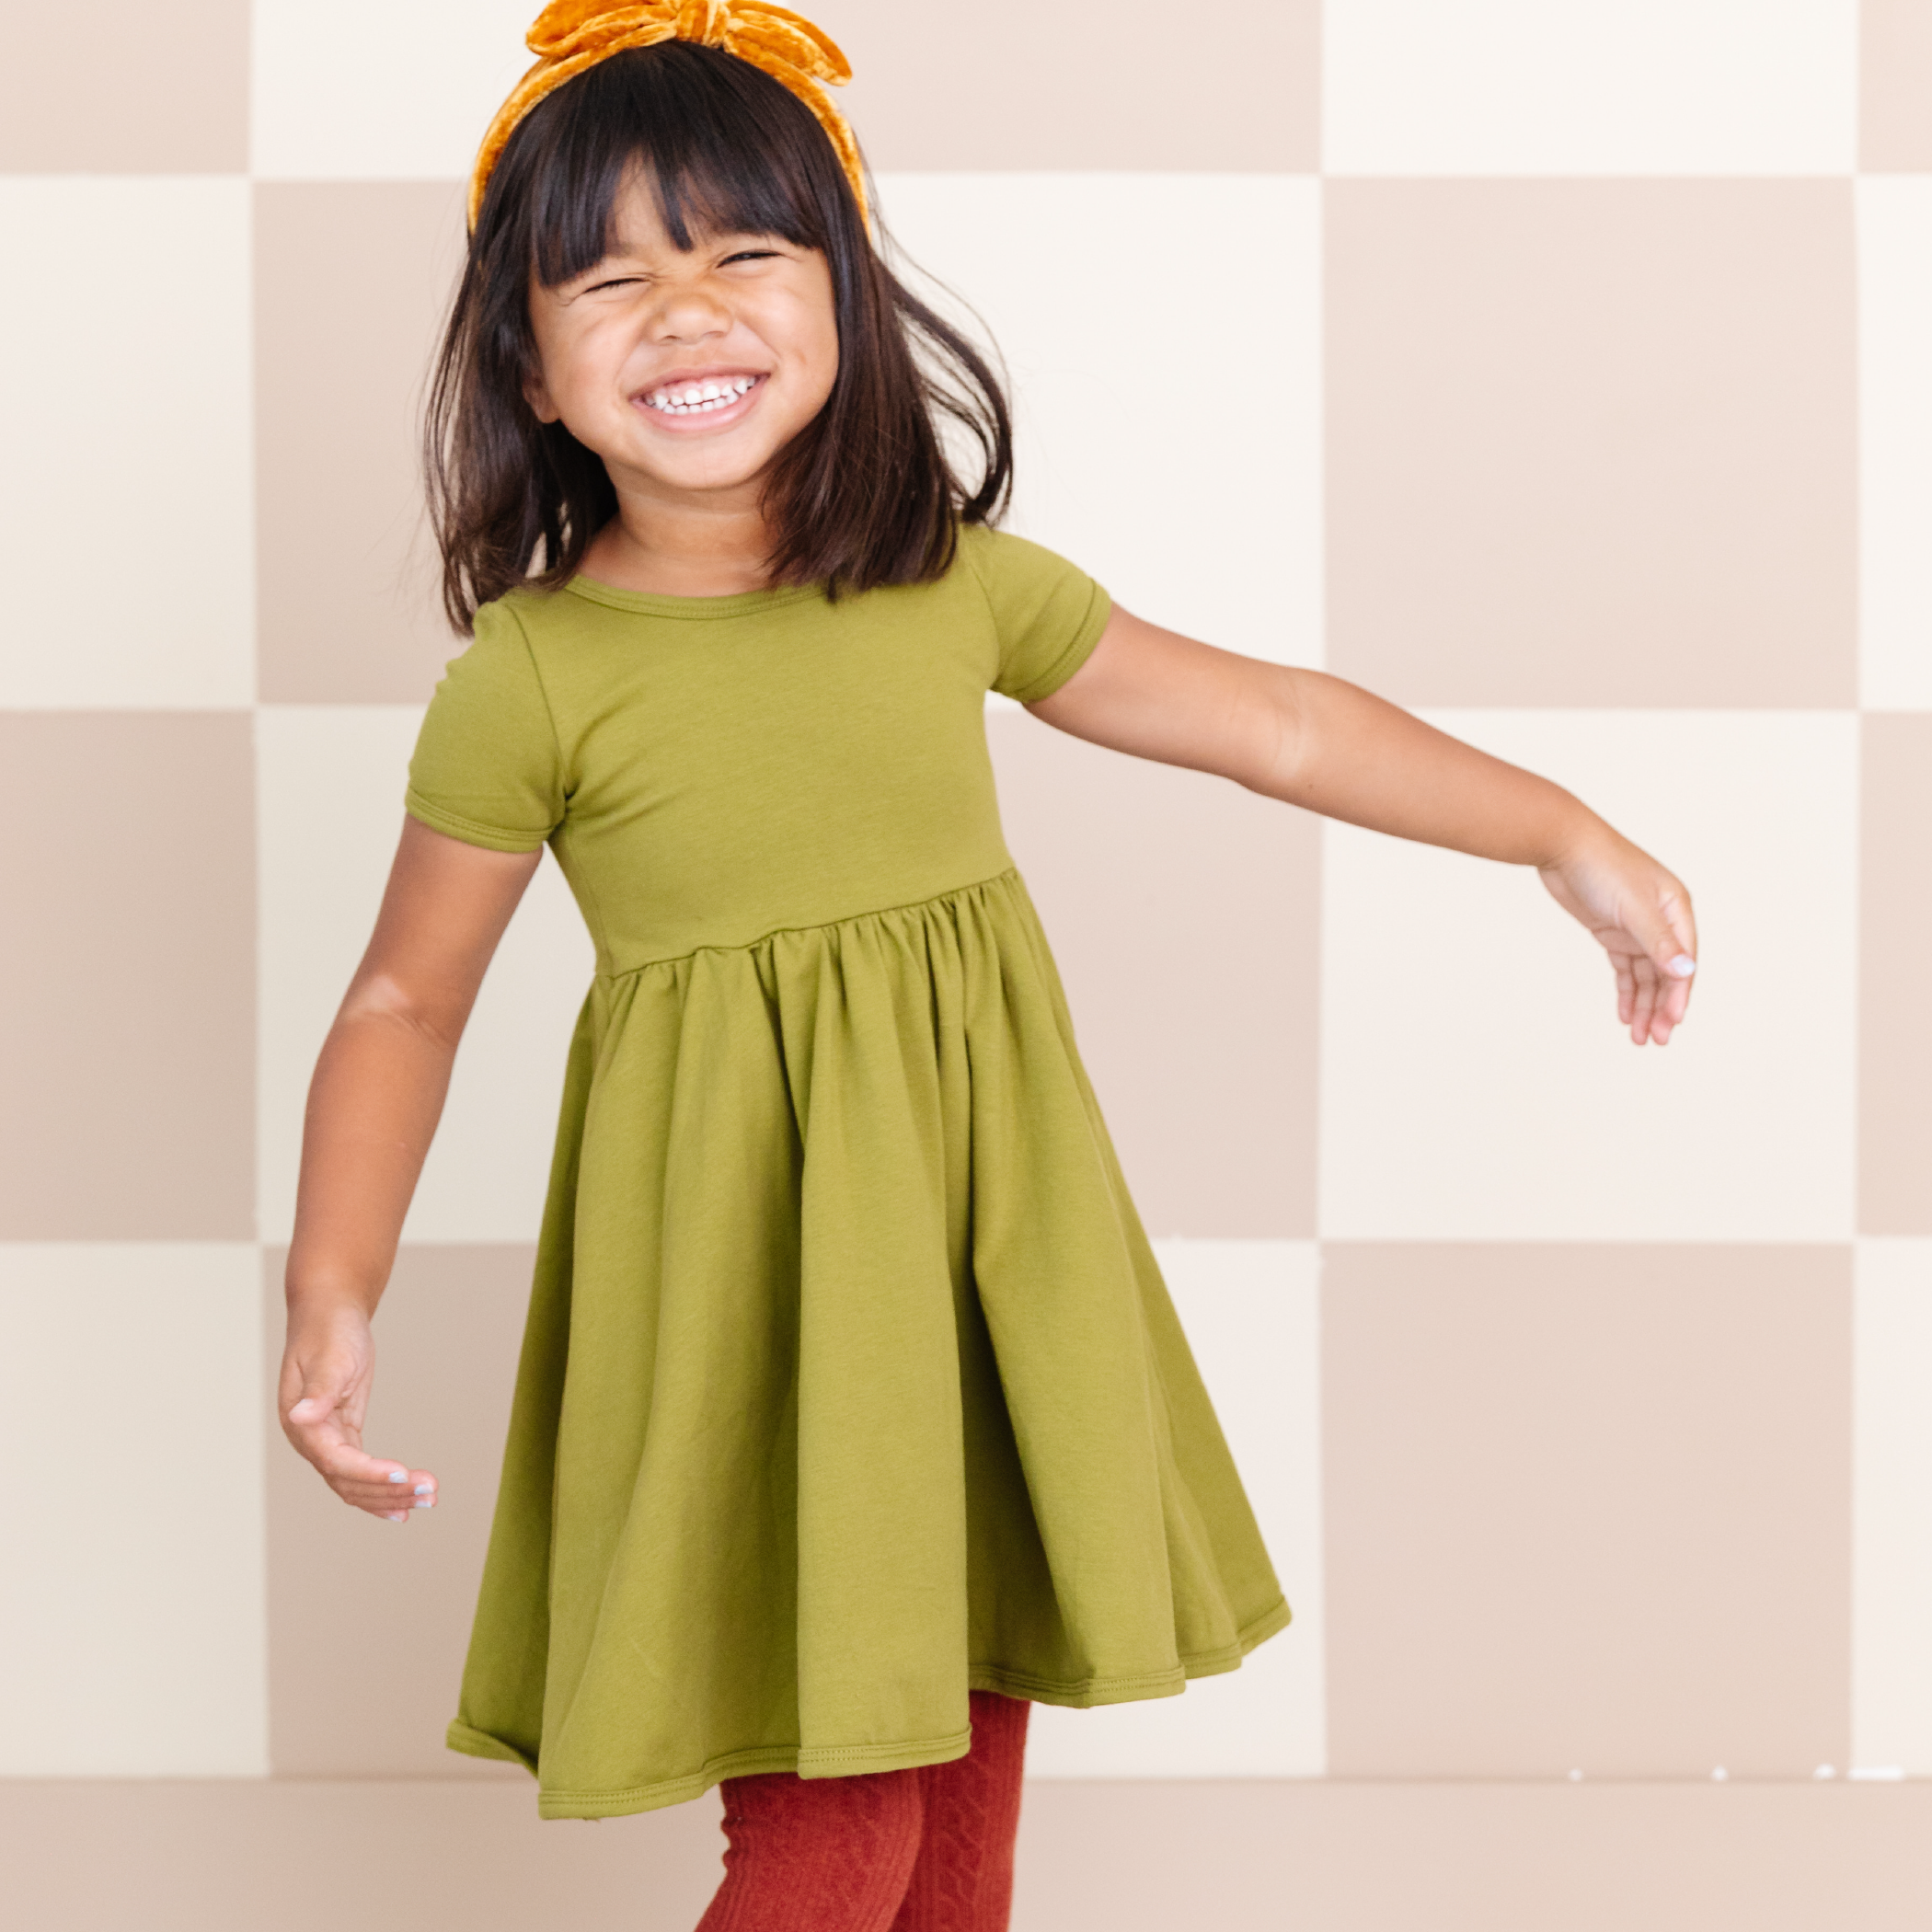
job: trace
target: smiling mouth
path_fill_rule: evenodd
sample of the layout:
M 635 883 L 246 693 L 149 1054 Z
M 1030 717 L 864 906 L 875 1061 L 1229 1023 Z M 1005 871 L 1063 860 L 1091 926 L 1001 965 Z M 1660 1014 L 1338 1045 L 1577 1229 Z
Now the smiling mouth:
M 743 374 L 713 378 L 702 378 L 670 383 L 645 394 L 640 399 L 646 408 L 663 415 L 680 417 L 722 412 L 737 403 L 765 378 L 757 375 Z

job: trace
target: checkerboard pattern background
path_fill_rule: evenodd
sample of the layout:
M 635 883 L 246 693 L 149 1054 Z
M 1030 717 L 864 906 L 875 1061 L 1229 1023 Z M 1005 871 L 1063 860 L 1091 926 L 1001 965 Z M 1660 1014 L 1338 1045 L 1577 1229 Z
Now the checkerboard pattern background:
M 1932 0 L 818 0 L 861 75 L 848 98 L 898 243 L 983 318 L 1011 366 L 1022 427 L 1018 529 L 1066 553 L 1143 615 L 1265 659 L 1328 666 L 1573 787 L 1693 882 L 1706 944 L 1692 1023 L 1664 1054 L 1620 1039 L 1605 970 L 1526 875 L 1311 821 L 1213 779 L 1104 754 L 999 705 L 987 713 L 1011 840 L 1060 954 L 1085 1052 L 1299 1618 L 1241 1672 L 1159 1704 L 1038 1715 L 1018 1924 L 1026 1927 L 1922 1926 L 1932 1755 Z M 348 1869 L 364 1925 L 688 1926 L 716 1867 L 706 1805 L 604 1828 L 535 1827 L 521 1775 L 442 1752 L 488 1514 L 563 1053 L 591 957 L 555 868 L 542 872 L 484 992 L 384 1315 L 374 1445 L 439 1469 L 446 1503 L 404 1533 L 340 1511 L 279 1441 L 266 1397 L 306 1075 L 376 903 L 416 719 L 452 642 L 432 614 L 411 461 L 416 398 L 460 245 L 460 177 L 521 56 L 529 0 L 101 0 L 75 15 L 0 0 L 6 595 L 0 657 L 5 1087 L 0 1103 L 0 1819 L 35 1926 L 333 1925 Z

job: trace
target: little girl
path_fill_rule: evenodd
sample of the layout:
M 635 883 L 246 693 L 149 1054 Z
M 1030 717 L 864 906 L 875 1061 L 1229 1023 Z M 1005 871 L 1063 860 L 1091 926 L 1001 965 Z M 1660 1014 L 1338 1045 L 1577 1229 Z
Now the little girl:
M 429 452 L 449 613 L 475 638 L 436 692 L 412 762 L 402 839 L 373 940 L 318 1061 L 308 1112 L 280 1400 L 288 1435 L 346 1502 L 395 1523 L 436 1501 L 434 1476 L 363 1452 L 372 1323 L 478 982 L 547 844 L 594 937 L 598 968 L 575 1036 L 495 1524 L 452 1745 L 535 1772 L 544 1816 L 603 1818 L 724 1789 L 728 1875 L 703 1926 L 843 1932 L 1004 1926 L 1029 1700 L 1080 1707 L 1179 1693 L 1190 1677 L 1230 1670 L 1290 1617 L 1087 1083 L 1048 946 L 1001 835 L 983 720 L 989 687 L 1074 735 L 1385 832 L 1528 866 L 1609 952 L 1630 1038 L 1663 1044 L 1685 1015 L 1696 944 L 1684 888 L 1572 797 L 1335 679 L 1226 653 L 1131 616 L 1069 562 L 992 527 L 1010 477 L 1008 411 L 986 362 L 895 280 L 871 241 L 858 151 L 816 83 L 845 77 L 838 50 L 797 16 L 749 0 L 558 1 L 531 31 L 538 59 L 483 146 L 468 254 L 433 389 Z

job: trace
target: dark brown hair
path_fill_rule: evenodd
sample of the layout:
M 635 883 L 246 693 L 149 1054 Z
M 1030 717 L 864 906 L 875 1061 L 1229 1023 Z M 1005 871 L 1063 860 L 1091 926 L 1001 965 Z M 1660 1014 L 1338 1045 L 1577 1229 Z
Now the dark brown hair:
M 781 454 L 766 484 L 765 514 L 776 539 L 767 567 L 775 583 L 822 583 L 830 594 L 936 578 L 952 562 L 958 524 L 997 516 L 1011 488 L 1010 414 L 998 377 L 972 343 L 905 287 L 875 249 L 834 148 L 810 110 L 777 82 L 722 50 L 673 40 L 613 55 L 553 91 L 517 127 L 490 177 L 434 371 L 424 428 L 430 512 L 443 558 L 443 604 L 456 630 L 468 632 L 477 606 L 524 582 L 555 587 L 570 576 L 618 502 L 603 461 L 559 423 L 540 423 L 523 395 L 523 379 L 537 366 L 528 303 L 532 282 L 553 287 L 590 269 L 607 253 L 614 205 L 630 168 L 642 167 L 673 245 L 687 249 L 701 233 L 769 235 L 822 253 L 830 267 L 841 356 L 827 404 Z M 977 451 L 979 477 L 969 483 L 946 454 L 942 424 Z

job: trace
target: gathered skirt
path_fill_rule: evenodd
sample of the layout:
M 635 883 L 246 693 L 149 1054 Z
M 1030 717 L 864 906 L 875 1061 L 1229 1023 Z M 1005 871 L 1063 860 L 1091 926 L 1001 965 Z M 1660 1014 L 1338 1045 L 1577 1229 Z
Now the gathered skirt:
M 1175 1694 L 1190 1677 L 1228 1670 L 1290 1616 L 1081 1065 L 1057 972 L 1021 877 L 1012 869 L 929 900 L 664 960 L 594 982 L 575 1035 L 500 1494 L 452 1748 L 528 1765 L 546 1816 L 603 1817 L 680 1801 L 729 1777 L 777 1769 L 825 1777 L 943 1762 L 967 1751 L 969 1690 L 1079 1707 Z

